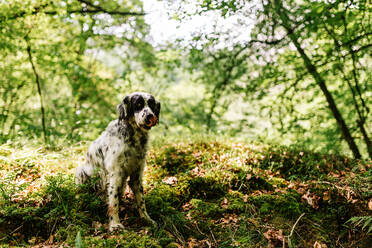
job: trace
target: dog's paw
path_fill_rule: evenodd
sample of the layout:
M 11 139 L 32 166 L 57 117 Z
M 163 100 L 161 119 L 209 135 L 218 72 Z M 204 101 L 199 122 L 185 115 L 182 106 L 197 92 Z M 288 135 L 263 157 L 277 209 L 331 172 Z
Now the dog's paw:
M 124 226 L 122 224 L 118 223 L 112 223 L 112 224 L 110 223 L 109 227 L 109 231 L 112 232 L 119 231 L 124 229 Z

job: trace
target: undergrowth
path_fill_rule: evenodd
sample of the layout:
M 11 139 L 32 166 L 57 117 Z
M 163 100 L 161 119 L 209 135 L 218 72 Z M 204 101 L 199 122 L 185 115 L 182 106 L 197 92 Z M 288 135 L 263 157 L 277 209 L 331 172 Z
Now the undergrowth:
M 298 247 L 365 247 L 372 243 L 371 230 L 372 191 L 371 186 L 372 172 L 370 163 L 339 156 L 320 154 L 280 147 L 269 147 L 263 145 L 212 141 L 208 142 L 198 141 L 194 142 L 156 145 L 149 151 L 145 173 L 145 199 L 149 214 L 159 224 L 158 228 L 149 227 L 139 219 L 131 192 L 127 191 L 121 203 L 120 217 L 126 230 L 115 234 L 108 232 L 106 212 L 107 208 L 103 201 L 92 189 L 92 185 L 76 186 L 73 179 L 74 168 L 82 161 L 88 145 L 80 144 L 67 148 L 49 149 L 38 147 L 13 147 L 9 144 L 0 146 L 0 246 L 31 246 L 122 247 L 281 247 L 285 246 Z

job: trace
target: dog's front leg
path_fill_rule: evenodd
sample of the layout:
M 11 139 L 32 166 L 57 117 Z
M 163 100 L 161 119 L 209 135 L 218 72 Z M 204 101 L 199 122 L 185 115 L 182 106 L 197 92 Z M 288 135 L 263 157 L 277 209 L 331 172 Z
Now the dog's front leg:
M 142 176 L 142 173 L 138 172 L 140 173 L 134 173 L 136 174 L 130 176 L 129 185 L 133 192 L 135 196 L 136 202 L 141 219 L 142 218 L 148 222 L 150 224 L 154 226 L 157 226 L 156 222 L 150 218 L 150 217 L 147 212 L 144 199 Z
M 121 190 L 126 180 L 123 180 L 123 178 L 119 176 L 121 174 L 119 173 L 110 172 L 111 174 L 109 178 L 109 183 L 107 191 L 108 193 L 108 207 L 109 225 L 109 229 L 110 231 L 114 231 L 120 229 L 124 229 L 124 226 L 120 223 L 119 214 L 119 198 L 121 194 Z

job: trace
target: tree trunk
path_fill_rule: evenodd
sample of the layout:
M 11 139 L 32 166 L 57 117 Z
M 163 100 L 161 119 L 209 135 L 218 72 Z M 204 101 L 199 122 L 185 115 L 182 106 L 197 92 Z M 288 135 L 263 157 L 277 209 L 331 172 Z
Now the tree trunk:
M 299 53 L 304 62 L 305 66 L 314 79 L 317 84 L 321 89 L 327 100 L 329 107 L 341 130 L 343 138 L 344 138 L 353 154 L 356 159 L 360 159 L 361 155 L 353 137 L 352 136 L 349 129 L 336 105 L 334 100 L 326 85 L 325 81 L 317 71 L 316 68 L 300 45 L 298 41 L 298 37 L 294 33 L 293 29 L 289 23 L 289 19 L 286 14 L 282 10 L 283 8 L 280 0 L 274 0 L 274 7 L 281 21 L 283 26 L 286 30 L 287 34 Z
M 35 83 L 36 83 L 40 101 L 40 106 L 42 122 L 43 136 L 45 145 L 47 142 L 46 128 L 45 119 L 45 112 L 42 95 L 41 88 L 40 79 L 35 67 L 34 63 L 33 63 L 31 51 L 31 46 L 29 42 L 29 41 L 27 34 L 25 38 L 27 45 L 27 51 L 30 64 L 31 62 L 32 69 L 34 73 L 35 77 Z

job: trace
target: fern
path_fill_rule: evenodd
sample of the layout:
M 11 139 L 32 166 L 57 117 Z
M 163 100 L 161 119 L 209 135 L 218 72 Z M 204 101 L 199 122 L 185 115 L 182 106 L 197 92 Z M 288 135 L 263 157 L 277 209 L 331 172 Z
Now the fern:
M 351 218 L 345 223 L 350 223 L 355 226 L 361 226 L 361 229 L 367 233 L 368 235 L 372 230 L 372 216 L 355 216 Z

